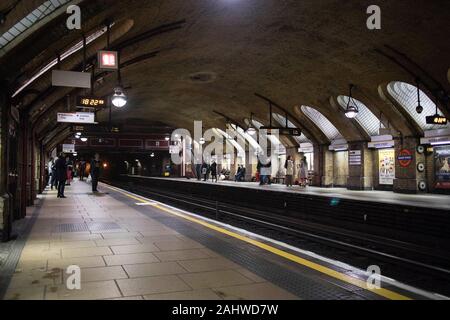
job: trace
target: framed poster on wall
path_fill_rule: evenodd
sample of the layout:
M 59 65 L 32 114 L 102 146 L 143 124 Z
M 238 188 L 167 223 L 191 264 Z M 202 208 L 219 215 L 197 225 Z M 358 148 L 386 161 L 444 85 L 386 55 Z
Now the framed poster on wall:
M 393 185 L 395 177 L 395 149 L 383 149 L 379 151 L 379 185 Z
M 450 189 L 450 145 L 447 146 L 437 147 L 434 148 L 435 158 L 435 169 L 436 189 Z

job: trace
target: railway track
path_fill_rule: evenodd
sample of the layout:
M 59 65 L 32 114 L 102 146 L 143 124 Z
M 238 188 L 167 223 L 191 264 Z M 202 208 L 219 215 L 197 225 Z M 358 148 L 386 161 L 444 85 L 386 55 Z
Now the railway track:
M 325 256 L 334 259 L 365 269 L 370 265 L 379 265 L 382 269 L 383 275 L 431 291 L 446 295 L 450 295 L 450 256 L 442 251 L 406 242 L 373 235 L 367 233 L 355 232 L 285 216 L 269 211 L 262 211 L 194 196 L 176 193 L 165 190 L 156 190 L 146 186 L 135 185 L 131 187 L 127 183 L 113 182 L 107 183 L 121 188 L 174 206 L 186 210 L 191 210 L 206 217 L 254 232 Z

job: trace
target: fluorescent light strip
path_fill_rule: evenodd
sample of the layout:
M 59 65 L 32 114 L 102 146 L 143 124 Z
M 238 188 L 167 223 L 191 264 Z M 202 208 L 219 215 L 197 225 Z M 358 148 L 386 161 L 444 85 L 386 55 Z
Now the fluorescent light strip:
M 450 140 L 448 141 L 434 142 L 430 144 L 433 146 L 445 145 L 450 144 Z

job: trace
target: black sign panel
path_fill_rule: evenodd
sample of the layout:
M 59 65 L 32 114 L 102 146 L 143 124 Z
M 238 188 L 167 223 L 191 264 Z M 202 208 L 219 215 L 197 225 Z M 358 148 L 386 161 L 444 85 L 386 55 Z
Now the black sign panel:
M 275 127 L 269 128 L 271 127 L 261 127 L 260 130 L 267 130 L 268 134 L 272 134 L 273 132 L 277 130 L 281 136 L 297 136 L 297 137 L 301 136 L 302 133 L 300 129 L 295 128 Z
M 436 125 L 446 125 L 448 122 L 447 118 L 445 116 L 437 115 L 433 115 L 435 116 L 430 116 L 426 117 L 426 122 L 427 124 Z
M 107 103 L 106 99 L 97 97 L 89 96 L 78 96 L 77 99 L 76 103 L 77 107 L 84 108 L 98 108 L 105 107 Z

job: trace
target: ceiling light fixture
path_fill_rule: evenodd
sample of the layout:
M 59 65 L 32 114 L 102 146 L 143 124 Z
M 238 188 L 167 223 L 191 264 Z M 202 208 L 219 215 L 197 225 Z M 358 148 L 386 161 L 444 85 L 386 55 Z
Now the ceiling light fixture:
M 251 135 L 251 136 L 255 135 L 257 131 L 255 127 L 254 128 L 253 119 L 254 115 L 255 114 L 251 113 L 251 116 L 248 129 L 247 130 L 247 134 Z
M 114 93 L 112 99 L 112 103 L 115 107 L 119 108 L 123 108 L 127 103 L 127 97 L 125 94 L 123 89 L 119 86 L 114 89 Z
M 350 89 L 347 106 L 346 109 L 345 114 L 347 118 L 352 119 L 356 118 L 359 112 L 359 109 L 353 98 L 353 94 L 352 93 L 355 86 L 352 84 L 350 84 Z
M 423 106 L 421 106 L 421 102 L 420 81 L 418 78 L 416 81 L 417 86 L 417 90 L 418 104 L 416 108 L 416 112 L 421 115 L 424 110 Z
M 120 51 L 117 54 L 117 66 L 118 64 L 117 74 L 118 86 L 114 89 L 114 93 L 112 99 L 112 103 L 115 107 L 120 108 L 124 107 L 127 103 L 127 96 L 125 95 L 122 83 L 121 71 L 120 64 L 120 58 L 121 56 Z
M 88 138 L 84 137 L 82 138 L 81 139 L 82 142 L 87 142 L 88 140 Z

